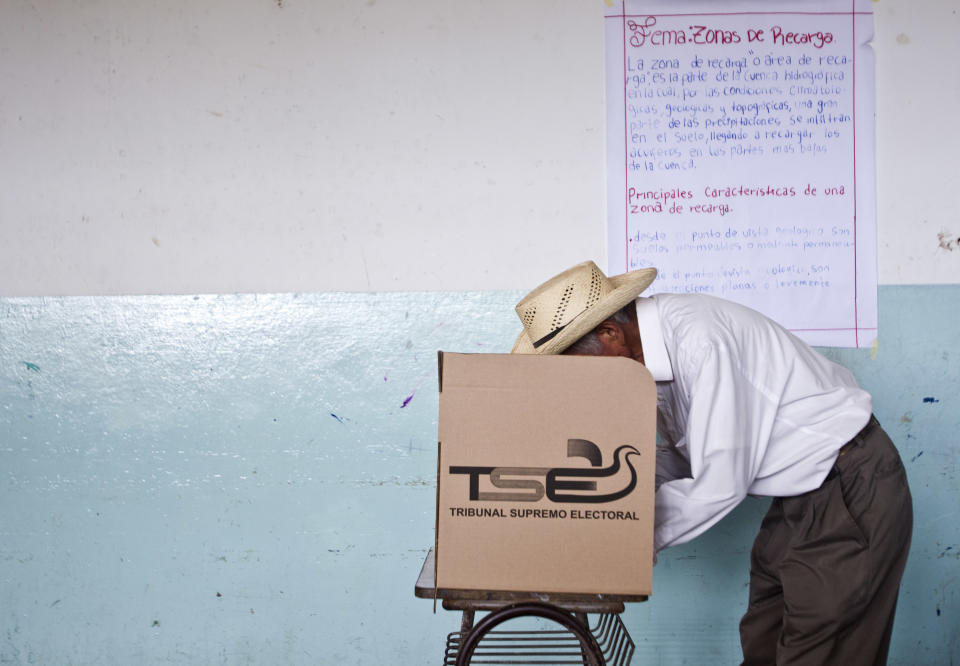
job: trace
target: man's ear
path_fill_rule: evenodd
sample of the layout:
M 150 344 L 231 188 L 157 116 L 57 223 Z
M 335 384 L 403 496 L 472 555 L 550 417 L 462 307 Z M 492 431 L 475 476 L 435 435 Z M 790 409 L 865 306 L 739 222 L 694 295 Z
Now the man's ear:
M 618 342 L 623 343 L 625 340 L 624 332 L 618 324 L 612 320 L 606 320 L 596 327 L 597 335 L 605 342 Z

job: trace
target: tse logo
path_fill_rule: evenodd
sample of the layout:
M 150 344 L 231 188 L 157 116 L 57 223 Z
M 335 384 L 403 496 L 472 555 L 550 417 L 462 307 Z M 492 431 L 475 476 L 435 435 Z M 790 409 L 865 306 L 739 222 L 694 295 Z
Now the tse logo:
M 602 467 L 602 453 L 597 445 L 587 440 L 570 438 L 567 443 L 567 457 L 584 457 L 590 462 L 590 468 L 548 468 L 493 466 L 449 466 L 450 474 L 469 475 L 469 499 L 473 501 L 501 501 L 534 502 L 541 500 L 545 493 L 549 501 L 575 503 L 605 503 L 615 501 L 626 496 L 636 487 L 637 473 L 628 457 L 641 454 L 635 447 L 628 445 L 621 446 L 614 451 L 612 463 L 607 467 Z M 630 478 L 626 486 L 614 492 L 596 495 L 597 479 L 612 477 L 620 471 L 623 462 L 629 470 Z M 498 489 L 514 492 L 480 491 L 480 476 L 487 476 L 491 485 Z M 575 493 L 560 491 L 580 491 Z

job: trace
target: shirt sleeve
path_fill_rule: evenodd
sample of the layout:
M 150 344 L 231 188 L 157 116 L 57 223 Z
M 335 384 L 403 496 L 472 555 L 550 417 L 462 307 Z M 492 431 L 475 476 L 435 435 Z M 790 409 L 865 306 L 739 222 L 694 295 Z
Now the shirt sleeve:
M 654 551 L 689 541 L 711 527 L 743 500 L 757 473 L 770 436 L 778 404 L 777 396 L 757 386 L 742 369 L 727 347 L 715 342 L 706 348 L 697 362 L 686 364 L 693 370 L 683 380 L 688 387 L 689 409 L 684 439 L 679 445 L 686 449 L 690 464 L 691 477 L 663 483 L 656 492 Z
M 689 462 L 680 452 L 675 446 L 657 445 L 656 450 L 655 483 L 655 487 L 658 488 L 664 483 L 684 478 L 689 478 L 691 475 Z

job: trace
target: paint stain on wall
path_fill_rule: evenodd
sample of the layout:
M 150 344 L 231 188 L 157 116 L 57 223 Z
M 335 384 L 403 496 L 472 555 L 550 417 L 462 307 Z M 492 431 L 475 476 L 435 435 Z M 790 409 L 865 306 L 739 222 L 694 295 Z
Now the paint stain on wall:
M 345 420 L 334 413 L 331 412 L 330 415 L 340 423 L 343 424 Z
M 901 45 L 906 45 L 910 43 L 910 37 L 904 33 L 900 33 L 896 38 L 897 43 Z
M 415 391 L 405 398 L 401 406 L 401 408 L 405 408 L 412 400 L 415 394 Z
M 939 403 L 939 400 L 934 397 L 924 397 L 923 399 L 923 403 L 930 404 L 935 403 Z
M 27 370 L 38 373 L 41 371 L 41 368 L 36 364 L 27 361 L 23 361 Z
M 940 249 L 951 252 L 960 250 L 960 238 L 955 234 L 944 231 L 938 232 L 938 241 Z

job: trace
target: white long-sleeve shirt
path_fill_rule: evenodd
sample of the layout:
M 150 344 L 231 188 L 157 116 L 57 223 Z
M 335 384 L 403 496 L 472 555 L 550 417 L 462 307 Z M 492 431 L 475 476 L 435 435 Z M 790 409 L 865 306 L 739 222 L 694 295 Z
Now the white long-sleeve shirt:
M 691 540 L 717 522 L 747 496 L 795 496 L 819 487 L 834 463 L 841 446 L 852 438 L 868 421 L 873 407 L 870 395 L 858 387 L 852 373 L 822 356 L 779 325 L 745 306 L 703 295 L 662 294 L 637 298 L 637 313 L 645 364 L 657 382 L 658 395 L 658 430 L 662 440 L 689 464 L 689 477 L 672 480 L 678 472 L 668 467 L 669 457 L 658 456 L 658 483 L 655 511 L 654 551 Z

